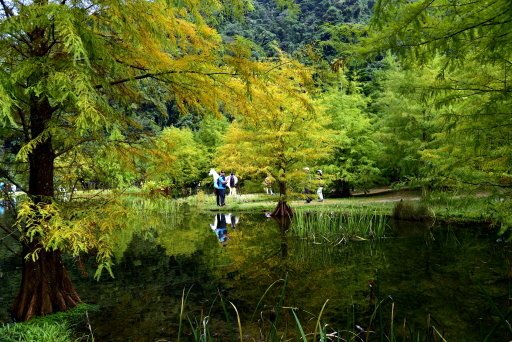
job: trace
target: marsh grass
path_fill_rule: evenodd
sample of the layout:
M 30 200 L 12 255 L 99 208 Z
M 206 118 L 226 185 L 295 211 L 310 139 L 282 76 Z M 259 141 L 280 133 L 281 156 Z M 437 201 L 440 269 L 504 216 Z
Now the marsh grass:
M 124 196 L 124 202 L 130 207 L 143 213 L 152 213 L 156 212 L 161 213 L 168 216 L 176 215 L 182 211 L 183 203 L 182 202 L 164 197 L 153 198 L 149 198 L 132 196 Z
M 346 210 L 342 212 L 331 210 L 321 210 L 312 212 L 298 210 L 293 217 L 292 222 L 292 231 L 300 237 L 305 238 L 312 239 L 317 242 L 324 241 L 335 245 L 352 240 L 357 240 L 384 237 L 389 227 L 388 220 L 388 216 L 375 211 Z
M 39 324 L 8 324 L 0 327 L 0 340 L 3 342 L 36 341 L 41 342 L 65 342 L 74 341 L 69 325 L 65 323 L 45 323 Z
M 88 312 L 98 310 L 97 306 L 86 304 L 81 304 L 73 309 L 65 312 L 61 312 L 50 315 L 35 318 L 27 322 L 8 324 L 0 326 L 0 341 L 5 342 L 18 342 L 22 341 L 39 342 L 94 342 L 94 337 L 90 329 L 77 328 L 80 326 L 88 325 Z M 79 333 L 80 337 L 76 337 L 75 331 L 88 331 L 87 333 Z
M 232 341 L 257 341 L 266 342 L 289 341 L 337 342 L 346 341 L 388 341 L 392 342 L 407 341 L 445 341 L 443 326 L 429 314 L 426 319 L 426 327 L 413 327 L 408 323 L 406 317 L 402 320 L 398 318 L 397 306 L 392 297 L 388 296 L 375 302 L 368 314 L 361 313 L 360 308 L 355 305 L 347 306 L 346 313 L 345 328 L 337 327 L 327 322 L 323 315 L 329 303 L 328 298 L 324 303 L 317 314 L 292 306 L 285 305 L 287 278 L 276 281 L 270 285 L 260 299 L 252 315 L 244 322 L 236 305 L 222 296 L 220 292 L 206 312 L 202 311 L 195 317 L 190 313 L 186 313 L 186 299 L 189 295 L 183 291 L 178 342 L 183 332 L 182 325 L 186 317 L 190 326 L 187 341 L 204 342 L 227 340 Z M 221 315 L 225 323 L 223 327 L 228 326 L 228 331 L 218 330 L 211 324 L 219 319 L 213 316 L 214 311 Z M 270 300 L 276 301 L 274 305 L 270 305 L 272 317 L 268 316 L 269 306 L 261 304 Z M 220 306 L 220 310 L 213 310 L 215 305 Z M 262 320 L 268 320 L 267 324 L 262 324 Z M 272 293 L 278 296 L 270 299 Z M 259 326 L 255 331 L 254 325 Z M 275 288 L 282 285 L 281 289 Z
M 478 194 L 457 194 L 438 192 L 429 194 L 425 201 L 429 207 L 435 212 L 437 217 L 454 221 L 487 222 L 495 221 L 502 222 L 506 221 L 510 215 L 503 216 L 503 213 L 511 213 L 512 203 L 509 197 L 498 194 L 494 195 L 482 193 Z

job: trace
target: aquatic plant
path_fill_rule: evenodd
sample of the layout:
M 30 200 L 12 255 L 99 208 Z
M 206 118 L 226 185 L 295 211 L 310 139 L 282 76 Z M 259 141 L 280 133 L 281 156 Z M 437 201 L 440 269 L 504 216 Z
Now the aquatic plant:
M 153 198 L 130 196 L 126 196 L 122 199 L 126 204 L 135 210 L 142 214 L 147 213 L 152 214 L 156 212 L 164 214 L 167 216 L 175 215 L 182 210 L 183 203 L 179 201 L 163 197 L 157 198 Z
M 388 220 L 387 216 L 376 212 L 360 211 L 347 211 L 343 212 L 332 210 L 323 210 L 314 212 L 302 211 L 297 211 L 294 216 L 292 222 L 292 232 L 303 238 L 313 239 L 316 242 L 327 242 L 335 245 L 352 240 L 357 240 L 383 237 L 388 227 Z

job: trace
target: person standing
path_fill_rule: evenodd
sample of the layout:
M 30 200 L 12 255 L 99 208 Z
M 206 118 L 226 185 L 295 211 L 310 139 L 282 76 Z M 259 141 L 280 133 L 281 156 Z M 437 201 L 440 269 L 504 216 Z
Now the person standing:
M 216 194 L 216 198 L 217 206 L 225 206 L 225 201 L 226 187 L 227 181 L 225 176 L 225 172 L 222 170 L 220 173 L 219 178 L 217 178 L 216 183 L 216 190 L 217 188 Z
M 320 169 L 316 171 L 316 179 L 318 188 L 317 189 L 318 202 L 323 202 L 324 199 L 323 194 L 323 178 L 322 180 L 323 173 Z
M 235 175 L 234 172 L 231 172 L 229 177 L 228 178 L 229 182 L 228 185 L 230 190 L 229 195 L 232 196 L 236 196 L 237 194 L 237 187 L 238 179 Z
M 273 180 L 274 180 L 272 176 L 268 175 L 264 180 L 263 185 L 264 185 L 264 189 L 267 195 L 274 195 L 272 188 Z

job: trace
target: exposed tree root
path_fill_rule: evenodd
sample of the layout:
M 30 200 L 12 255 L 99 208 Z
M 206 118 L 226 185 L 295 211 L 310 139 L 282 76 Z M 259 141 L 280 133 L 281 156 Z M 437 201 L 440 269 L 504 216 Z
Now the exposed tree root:
M 286 201 L 280 200 L 277 205 L 273 212 L 272 211 L 271 216 L 279 218 L 282 217 L 288 217 L 288 218 L 293 216 L 293 210 L 287 205 Z
M 19 293 L 14 303 L 13 312 L 14 318 L 19 321 L 25 321 L 30 319 L 35 316 L 40 316 L 60 311 L 64 311 L 74 307 L 81 301 L 62 262 L 61 256 L 59 251 L 45 251 L 43 248 L 38 254 L 37 260 L 25 260 L 22 276 L 22 282 Z M 24 248 L 23 256 L 27 255 L 29 248 Z

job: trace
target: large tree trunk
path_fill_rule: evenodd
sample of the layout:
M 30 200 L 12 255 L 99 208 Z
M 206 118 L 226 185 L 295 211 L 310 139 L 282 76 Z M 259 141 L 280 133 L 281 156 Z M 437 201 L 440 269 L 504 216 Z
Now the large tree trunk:
M 293 212 L 291 208 L 290 208 L 285 200 L 280 200 L 277 205 L 273 212 L 272 211 L 271 216 L 278 218 L 289 217 L 293 216 Z
M 25 259 L 26 255 L 41 246 L 36 235 L 31 243 L 25 242 L 22 255 L 23 261 L 23 269 L 21 286 L 13 306 L 13 315 L 18 320 L 28 320 L 35 315 L 43 315 L 72 308 L 80 301 L 79 297 L 72 284 L 66 269 L 62 262 L 60 251 L 47 251 L 42 247 L 37 254 L 38 258 L 35 262 L 31 258 Z M 51 137 L 49 137 L 36 145 L 29 155 L 29 187 L 28 194 L 35 203 L 51 203 L 54 193 L 54 163 L 55 155 L 52 144 Z M 34 99 L 30 111 L 31 124 L 30 128 L 32 138 L 39 136 L 43 131 L 51 118 L 53 111 L 47 100 Z
M 80 301 L 67 272 L 62 262 L 60 253 L 57 251 L 46 251 L 42 248 L 35 263 L 31 258 L 24 261 L 21 286 L 19 293 L 14 304 L 14 316 L 16 320 L 24 321 L 36 316 L 44 315 L 59 311 L 63 311 L 73 307 Z M 28 245 L 23 248 L 23 255 L 25 255 L 33 250 L 38 245 Z
M 272 213 L 271 212 L 271 216 L 278 218 L 286 217 L 290 218 L 293 214 L 293 213 L 292 209 L 288 206 L 286 198 L 287 198 L 287 190 L 286 183 L 284 182 L 278 182 L 280 194 L 280 199 L 276 207 Z

